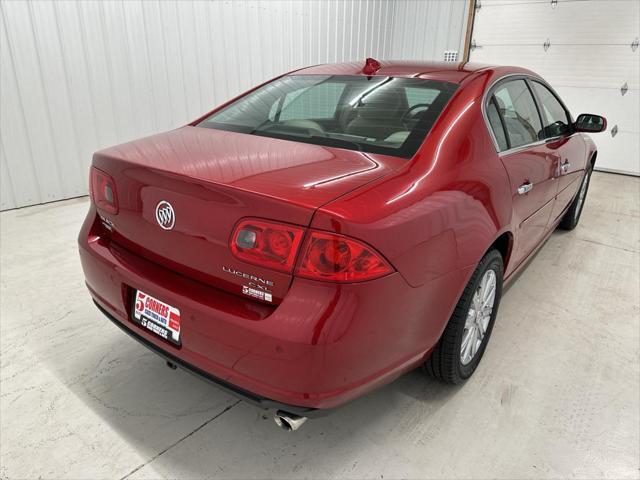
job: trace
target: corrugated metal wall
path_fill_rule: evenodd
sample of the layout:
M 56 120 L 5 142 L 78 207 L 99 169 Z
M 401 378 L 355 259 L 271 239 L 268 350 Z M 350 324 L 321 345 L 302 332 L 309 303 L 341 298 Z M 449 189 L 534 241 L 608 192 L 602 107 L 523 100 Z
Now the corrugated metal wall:
M 395 10 L 392 41 L 390 47 L 390 58 L 412 60 L 422 60 L 426 59 L 442 61 L 444 52 L 448 50 L 458 51 L 458 58 L 462 60 L 469 0 L 460 0 L 444 1 L 406 0 L 395 3 Z
M 0 146 L 1 210 L 87 194 L 88 167 L 94 150 L 182 125 L 227 99 L 279 73 L 310 64 L 362 59 L 369 55 L 379 58 L 441 58 L 444 50 L 459 47 L 466 0 L 401 1 L 379 0 L 314 1 L 310 0 L 225 1 L 219 0 L 151 1 L 133 0 L 95 1 L 1 0 L 0 47 Z

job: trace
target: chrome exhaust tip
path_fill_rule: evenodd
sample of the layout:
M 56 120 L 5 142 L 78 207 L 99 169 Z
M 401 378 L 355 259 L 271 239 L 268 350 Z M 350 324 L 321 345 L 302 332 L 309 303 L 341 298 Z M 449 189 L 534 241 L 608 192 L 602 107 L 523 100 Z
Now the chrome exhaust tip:
M 307 420 L 307 418 L 279 410 L 274 413 L 274 420 L 277 425 L 282 429 L 286 431 L 295 431 L 301 427 Z

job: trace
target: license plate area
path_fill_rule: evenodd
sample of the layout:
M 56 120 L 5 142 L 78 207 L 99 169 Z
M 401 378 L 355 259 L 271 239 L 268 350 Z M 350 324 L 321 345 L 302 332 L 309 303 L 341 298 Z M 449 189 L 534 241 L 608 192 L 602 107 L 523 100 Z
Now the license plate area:
M 180 310 L 159 299 L 139 290 L 134 290 L 134 299 L 131 320 L 146 330 L 149 331 L 168 342 L 176 346 L 181 346 L 181 335 L 180 337 L 181 323 Z

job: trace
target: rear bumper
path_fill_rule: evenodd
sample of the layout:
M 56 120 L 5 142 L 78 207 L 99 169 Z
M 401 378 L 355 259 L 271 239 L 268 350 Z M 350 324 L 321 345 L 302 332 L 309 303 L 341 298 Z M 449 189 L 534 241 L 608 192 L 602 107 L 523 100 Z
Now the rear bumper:
M 126 327 L 102 307 L 94 299 L 94 302 L 98 309 L 121 330 L 140 343 L 169 362 L 214 385 L 224 391 L 260 408 L 267 409 L 283 410 L 287 412 L 306 417 L 316 417 L 321 416 L 330 410 L 317 409 L 306 407 L 295 406 L 275 401 L 244 390 L 230 383 L 215 377 L 204 371 L 183 361 L 181 358 L 174 355 L 167 351 L 160 348 L 131 329 Z
M 79 238 L 80 256 L 87 285 L 95 303 L 117 325 L 146 346 L 178 365 L 263 408 L 279 408 L 299 415 L 312 416 L 320 414 L 314 410 L 334 408 L 394 379 L 422 362 L 438 339 L 450 314 L 446 299 L 460 275 L 445 276 L 420 288 L 411 288 L 398 272 L 369 282 L 339 285 L 296 278 L 279 306 L 264 305 L 193 280 L 140 257 L 93 233 L 95 212 L 92 207 Z M 175 347 L 130 321 L 131 295 L 136 288 L 181 309 L 181 347 Z

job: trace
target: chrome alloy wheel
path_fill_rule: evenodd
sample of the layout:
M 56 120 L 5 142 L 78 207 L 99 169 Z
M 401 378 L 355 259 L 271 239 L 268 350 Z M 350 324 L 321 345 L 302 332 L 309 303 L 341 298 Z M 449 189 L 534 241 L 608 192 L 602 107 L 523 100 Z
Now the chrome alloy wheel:
M 578 218 L 580 214 L 583 207 L 589 181 L 589 172 L 586 172 L 579 191 L 578 196 L 578 203 L 574 211 L 574 218 Z
M 477 289 L 473 296 L 467 315 L 463 332 L 460 353 L 460 357 L 462 365 L 466 365 L 470 363 L 480 348 L 489 325 L 495 302 L 496 290 L 496 274 L 494 270 L 488 269 L 484 274 Z

